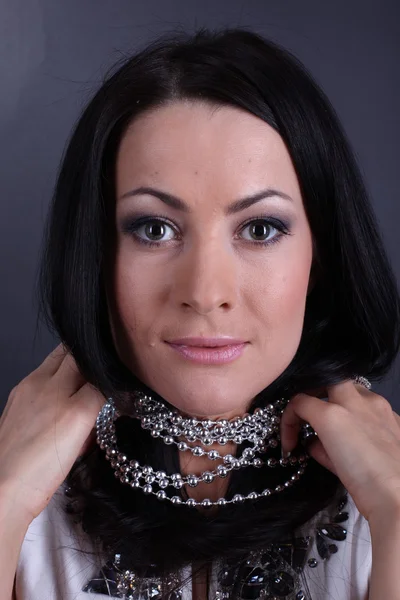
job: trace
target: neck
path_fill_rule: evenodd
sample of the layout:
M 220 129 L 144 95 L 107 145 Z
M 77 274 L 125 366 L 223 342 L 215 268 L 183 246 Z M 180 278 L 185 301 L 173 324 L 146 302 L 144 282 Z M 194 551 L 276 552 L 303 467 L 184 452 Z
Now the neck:
M 212 460 L 207 456 L 196 457 L 189 451 L 179 453 L 180 471 L 183 477 L 189 474 L 200 475 L 205 471 L 213 471 L 220 465 L 224 464 L 222 458 L 216 460 Z M 215 501 L 225 496 L 229 481 L 230 473 L 226 478 L 215 477 L 214 481 L 210 483 L 200 482 L 194 489 L 189 486 L 184 486 L 189 497 L 199 501 L 205 498 Z M 222 457 L 228 454 L 236 455 L 237 444 L 230 442 L 224 445 L 215 443 L 207 447 L 198 442 L 192 443 L 185 440 L 188 445 L 193 447 L 197 445 L 201 447 L 205 450 L 217 450 Z M 210 509 L 207 509 L 207 514 L 210 514 Z

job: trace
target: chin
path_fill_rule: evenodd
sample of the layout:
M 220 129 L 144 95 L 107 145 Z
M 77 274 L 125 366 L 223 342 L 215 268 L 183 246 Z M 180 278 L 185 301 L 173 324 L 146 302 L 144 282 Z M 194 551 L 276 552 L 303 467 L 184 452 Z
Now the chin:
M 169 393 L 159 394 L 179 411 L 189 416 L 202 419 L 203 418 L 230 418 L 243 415 L 248 409 L 251 402 L 251 398 L 247 403 L 243 401 L 243 396 L 237 397 L 237 389 L 235 398 L 232 390 L 228 390 L 220 396 L 213 391 L 199 394 L 199 390 L 189 391 L 176 390 Z

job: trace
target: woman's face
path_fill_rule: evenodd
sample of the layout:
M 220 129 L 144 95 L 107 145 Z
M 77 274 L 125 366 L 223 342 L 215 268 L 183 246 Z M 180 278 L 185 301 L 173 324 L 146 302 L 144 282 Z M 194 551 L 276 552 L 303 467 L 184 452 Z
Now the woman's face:
M 199 417 L 228 418 L 245 413 L 257 393 L 273 382 L 293 360 L 301 338 L 312 260 L 312 236 L 303 205 L 298 182 L 289 154 L 280 136 L 265 121 L 235 107 L 216 107 L 200 102 L 179 101 L 146 113 L 134 120 L 121 141 L 116 164 L 116 222 L 117 230 L 112 288 L 113 303 L 112 318 L 115 343 L 122 360 L 142 381 L 183 413 Z M 183 338 L 223 338 L 228 336 L 244 343 L 236 346 L 227 339 L 219 350 L 196 347 L 197 340 L 170 343 Z M 258 202 L 242 200 L 260 194 Z

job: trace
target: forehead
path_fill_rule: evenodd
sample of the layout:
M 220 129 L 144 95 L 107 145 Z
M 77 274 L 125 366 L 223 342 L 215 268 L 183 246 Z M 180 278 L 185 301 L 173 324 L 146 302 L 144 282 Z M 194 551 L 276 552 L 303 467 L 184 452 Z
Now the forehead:
M 116 171 L 118 192 L 122 194 L 134 183 L 161 183 L 168 186 L 173 186 L 176 193 L 187 187 L 188 182 L 202 188 L 221 188 L 236 195 L 243 189 L 244 194 L 256 191 L 264 184 L 280 186 L 288 195 L 295 195 L 299 193 L 297 178 L 289 153 L 280 135 L 269 125 L 261 119 L 242 109 L 229 106 L 216 106 L 209 103 L 196 101 L 176 101 L 142 114 L 132 121 L 122 138 L 117 155 Z

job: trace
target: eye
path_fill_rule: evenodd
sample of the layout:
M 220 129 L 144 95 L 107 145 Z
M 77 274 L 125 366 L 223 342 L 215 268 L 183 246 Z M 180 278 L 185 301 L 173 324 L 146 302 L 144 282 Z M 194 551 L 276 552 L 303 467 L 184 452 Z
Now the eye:
M 240 231 L 241 237 L 242 237 L 252 243 L 268 245 L 279 241 L 283 235 L 288 233 L 288 228 L 282 223 L 270 218 L 256 218 L 244 225 Z M 271 235 L 271 230 L 273 233 L 273 230 L 280 232 L 278 235 Z
M 144 235 L 151 241 L 160 241 L 164 239 L 164 237 L 168 231 L 173 233 L 173 229 L 164 222 L 156 220 L 154 221 L 149 221 L 137 230 L 137 234 L 138 232 L 143 229 Z M 170 240 L 170 237 L 165 238 Z
M 142 217 L 124 226 L 124 230 L 134 235 L 138 242 L 149 245 L 157 245 L 172 240 L 176 235 L 175 229 L 164 220 L 157 218 Z

